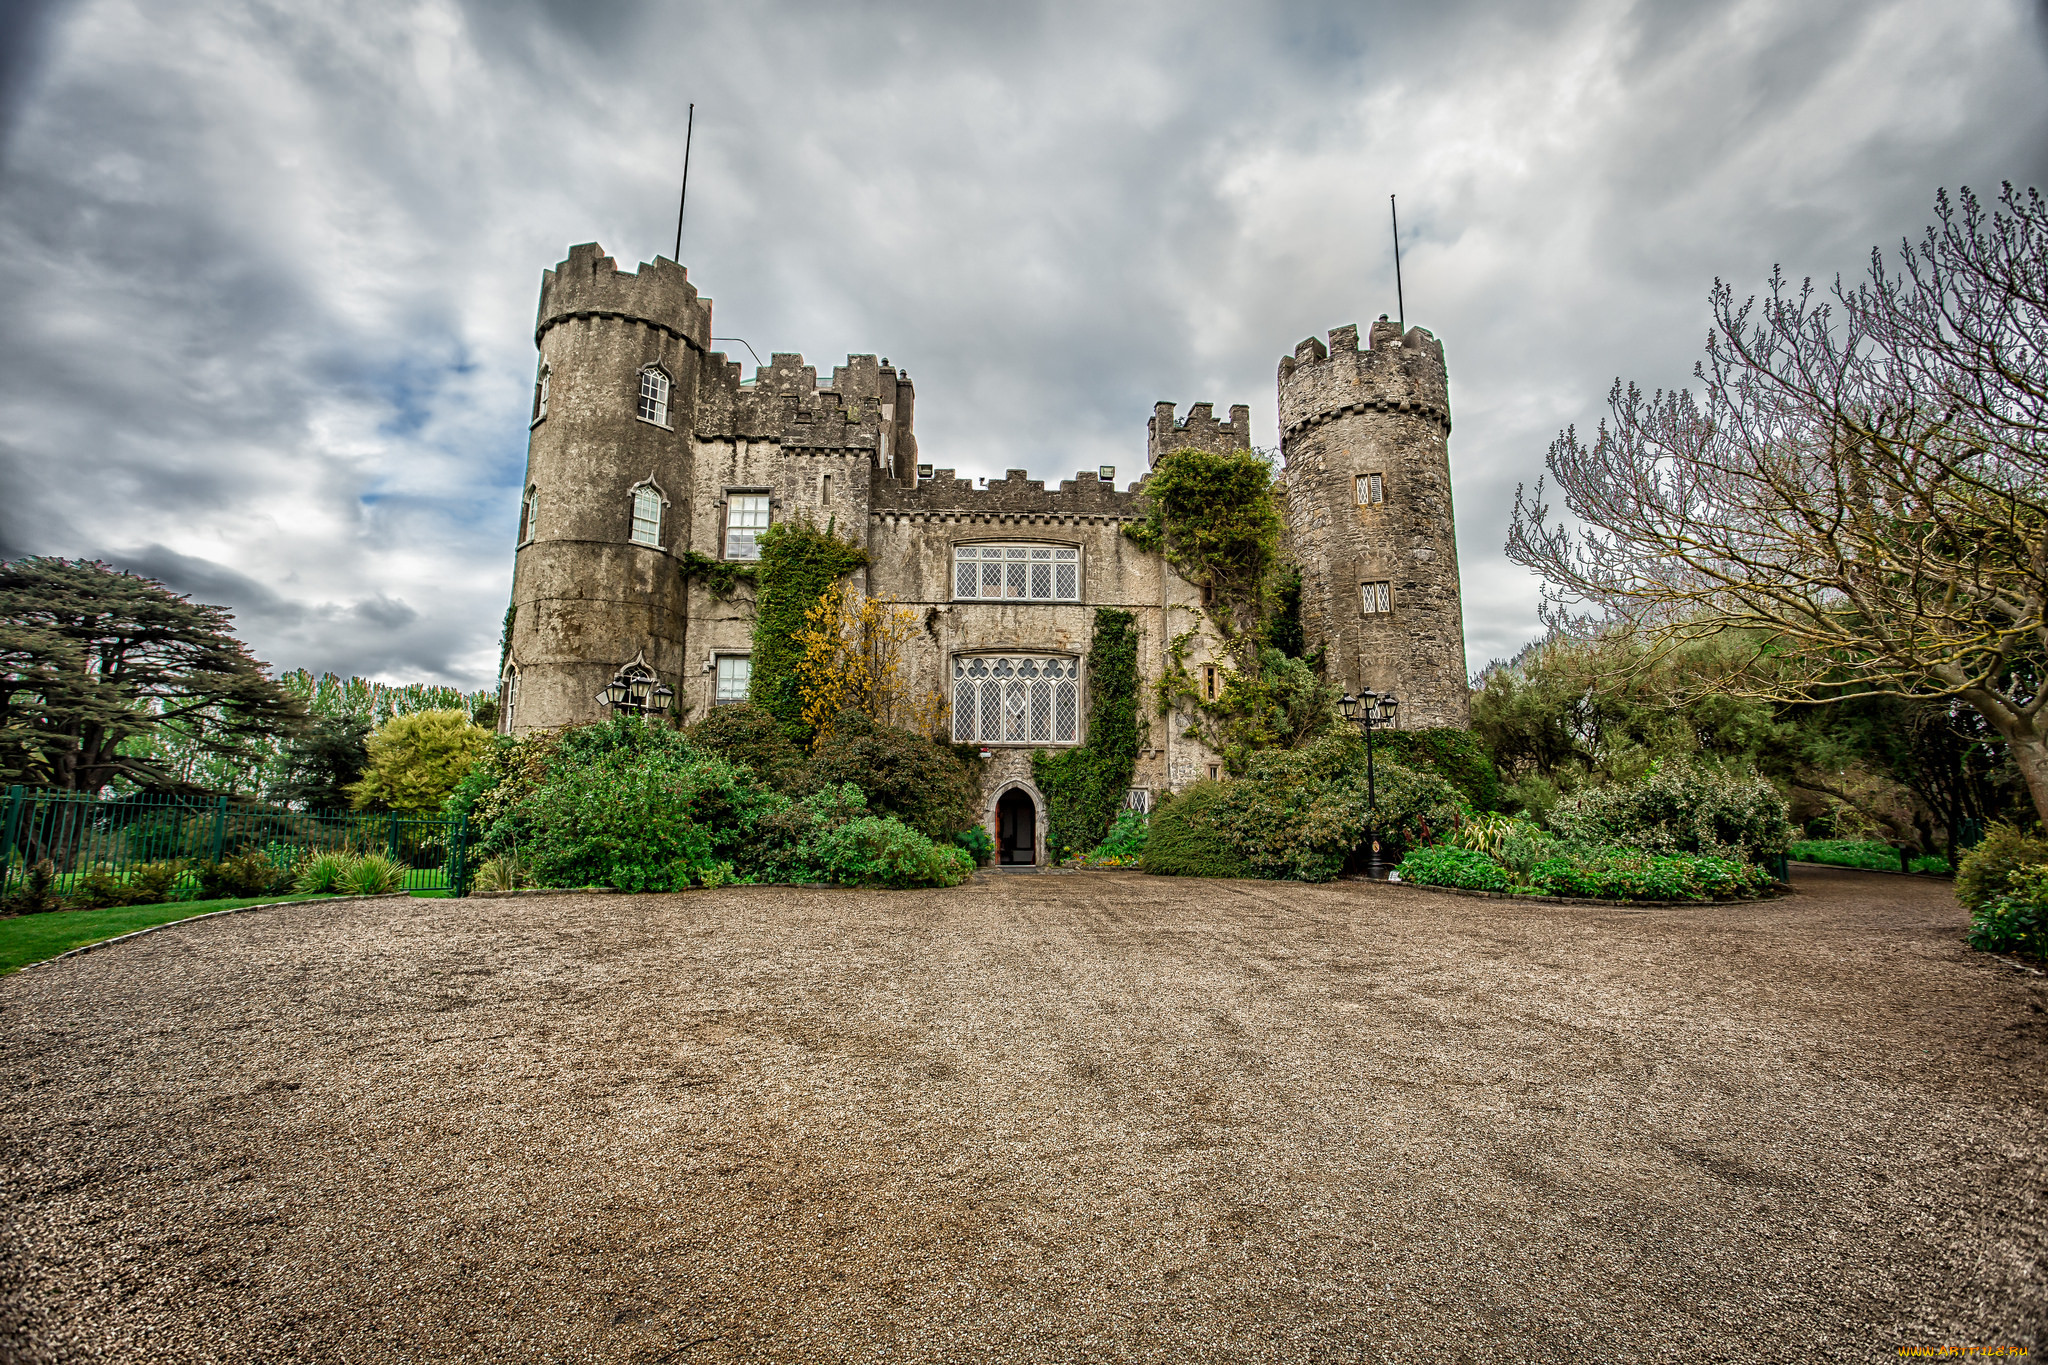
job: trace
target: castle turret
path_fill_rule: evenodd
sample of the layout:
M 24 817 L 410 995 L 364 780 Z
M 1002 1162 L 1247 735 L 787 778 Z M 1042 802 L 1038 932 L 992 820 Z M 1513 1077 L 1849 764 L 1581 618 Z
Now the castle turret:
M 1447 376 L 1441 343 L 1419 326 L 1405 333 L 1383 316 L 1371 329 L 1368 348 L 1361 349 L 1356 324 L 1330 331 L 1328 348 L 1312 337 L 1279 363 L 1278 398 L 1290 538 L 1303 572 L 1302 617 L 1308 643 L 1326 648 L 1326 677 L 1347 689 L 1397 693 L 1402 727 L 1469 726 L 1469 702 L 1447 441 L 1450 428 Z
M 682 267 L 665 259 L 626 274 L 594 243 L 572 247 L 566 260 L 544 274 L 535 339 L 539 356 L 515 573 L 503 725 L 508 731 L 557 726 L 601 715 L 596 696 L 620 668 L 639 659 L 671 688 L 680 688 L 684 660 L 685 586 L 678 555 L 689 546 L 692 431 L 700 368 L 710 337 L 711 301 L 700 299 Z

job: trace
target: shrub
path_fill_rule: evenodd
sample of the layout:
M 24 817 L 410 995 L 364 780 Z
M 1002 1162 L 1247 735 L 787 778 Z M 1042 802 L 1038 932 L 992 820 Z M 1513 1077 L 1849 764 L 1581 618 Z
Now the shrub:
M 127 885 L 105 865 L 95 865 L 73 879 L 67 899 L 74 908 L 93 909 L 130 904 Z
M 2048 958 L 2048 865 L 2026 865 L 2010 871 L 2005 892 L 1991 896 L 1973 909 L 1968 941 L 1971 947 L 1986 951 L 2015 953 L 2038 959 Z
M 16 888 L 0 904 L 0 913 L 11 915 L 54 912 L 63 908 L 63 900 L 57 889 L 57 872 L 53 860 L 44 858 L 26 866 L 15 883 Z
M 1961 858 L 1956 874 L 1955 893 L 1959 902 L 1974 913 L 1993 898 L 2008 891 L 2010 874 L 2024 867 L 2048 864 L 2048 838 L 2024 833 L 2010 824 L 2000 823 L 1988 827 L 1981 842 Z
M 1253 877 L 1251 866 L 1214 819 L 1215 810 L 1231 784 L 1215 781 L 1193 783 L 1160 806 L 1152 817 L 1141 865 L 1144 871 L 1157 875 L 1232 878 Z
M 775 807 L 761 815 L 737 860 L 741 873 L 753 881 L 930 886 L 954 886 L 972 874 L 975 861 L 965 848 L 939 844 L 899 821 L 868 813 L 861 789 L 849 783 L 826 788 L 793 802 L 778 798 Z
M 356 808 L 421 813 L 440 813 L 467 773 L 492 745 L 494 736 L 472 723 L 466 713 L 453 709 L 421 711 L 393 717 L 367 739 L 368 760 L 362 778 L 347 788 Z
M 1127 809 L 1122 811 L 1112 823 L 1106 836 L 1089 857 L 1088 862 L 1100 866 L 1134 866 L 1140 863 L 1149 839 L 1149 817 L 1141 810 Z
M 981 789 L 974 766 L 951 747 L 920 736 L 881 727 L 860 713 L 844 712 L 834 721 L 832 733 L 818 745 L 801 779 L 801 790 L 809 793 L 852 782 L 862 790 L 869 812 L 893 816 L 932 839 L 949 840 L 956 833 L 977 823 Z
M 1764 895 L 1771 887 L 1769 875 L 1760 868 L 1738 859 L 1688 854 L 1658 855 L 1634 849 L 1601 849 L 1578 855 L 1562 851 L 1534 865 L 1529 882 L 1544 893 L 1562 896 L 1634 900 L 1697 901 Z
M 1450 727 L 1433 727 L 1416 730 L 1389 730 L 1376 734 L 1375 745 L 1380 758 L 1393 757 L 1407 768 L 1436 774 L 1454 785 L 1476 811 L 1496 811 L 1502 807 L 1502 783 L 1493 761 L 1472 731 Z
M 404 864 L 395 862 L 381 854 L 365 853 L 349 860 L 336 888 L 343 895 L 371 895 L 388 894 L 402 890 L 405 876 L 408 870 Z
M 686 732 L 692 746 L 748 768 L 757 780 L 780 791 L 798 790 L 805 769 L 805 755 L 789 738 L 776 718 L 765 709 L 749 704 L 729 704 L 716 707 Z
M 985 867 L 993 860 L 996 852 L 996 845 L 984 826 L 977 824 L 955 834 L 952 839 L 955 845 L 966 851 L 978 866 Z
M 516 889 L 526 883 L 514 858 L 508 855 L 501 855 L 485 860 L 473 871 L 470 890 L 492 892 Z
M 185 870 L 184 863 L 175 859 L 140 864 L 131 868 L 128 875 L 129 904 L 144 905 L 165 903 L 177 898 L 178 888 Z
M 1376 810 L 1369 798 L 1363 741 L 1354 733 L 1335 732 L 1299 750 L 1255 754 L 1245 777 L 1227 784 L 1211 817 L 1257 876 L 1318 882 L 1335 879 L 1366 841 L 1368 829 L 1376 829 L 1383 843 L 1412 838 L 1422 843 L 1460 824 L 1468 813 L 1455 788 L 1441 777 L 1381 759 L 1375 762 Z
M 635 892 L 679 890 L 696 882 L 744 837 L 744 825 L 761 796 L 726 760 L 692 750 L 680 736 L 631 718 L 582 728 L 564 737 L 545 781 L 519 804 L 516 815 L 525 830 L 520 847 L 537 883 L 548 886 L 604 885 Z M 640 732 L 596 733 L 616 726 L 637 727 Z
M 1596 845 L 1625 845 L 1654 853 L 1703 853 L 1752 861 L 1783 852 L 1794 835 L 1785 801 L 1761 776 L 1735 776 L 1702 764 L 1675 761 L 1634 781 L 1584 789 L 1558 802 L 1548 815 L 1551 827 L 1569 840 Z
M 337 894 L 353 860 L 353 855 L 343 852 L 326 852 L 312 855 L 303 860 L 296 869 L 293 886 L 297 892 L 310 894 Z
M 1437 885 L 1484 891 L 1504 891 L 1509 889 L 1508 877 L 1502 868 L 1487 854 L 1472 849 L 1441 845 L 1414 849 L 1407 853 L 1395 871 L 1401 881 L 1422 885 Z
M 200 863 L 195 869 L 202 899 L 259 897 L 286 891 L 295 880 L 291 870 L 277 868 L 264 850 L 252 848 L 217 862 Z

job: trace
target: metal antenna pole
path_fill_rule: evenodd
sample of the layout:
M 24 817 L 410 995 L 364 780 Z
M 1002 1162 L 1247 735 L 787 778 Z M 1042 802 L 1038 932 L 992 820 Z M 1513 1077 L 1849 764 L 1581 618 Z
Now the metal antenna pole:
M 1398 214 L 1394 195 L 1390 194 L 1390 214 L 1392 218 L 1394 251 L 1397 285 L 1397 312 L 1402 330 L 1405 334 L 1405 301 L 1402 287 L 1398 224 Z
M 687 201 L 687 185 L 694 118 L 694 102 L 688 105 L 688 113 L 686 125 L 686 149 L 674 253 L 672 258 L 680 265 L 680 246 L 682 234 L 684 212 Z

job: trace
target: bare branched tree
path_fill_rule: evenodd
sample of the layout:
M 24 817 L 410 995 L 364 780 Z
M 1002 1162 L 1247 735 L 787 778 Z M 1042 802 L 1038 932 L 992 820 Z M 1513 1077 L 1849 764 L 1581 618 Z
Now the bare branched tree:
M 1892 270 L 1874 250 L 1868 279 L 1822 293 L 1773 273 L 1766 297 L 1741 301 L 1718 280 L 1711 295 L 1715 326 L 1696 374 L 1703 391 L 1644 393 L 1617 380 L 1606 419 L 1589 445 L 1570 428 L 1553 443 L 1546 463 L 1580 529 L 1552 520 L 1541 480 L 1531 495 L 1518 489 L 1507 552 L 1546 579 L 1545 619 L 1573 628 L 1623 628 L 1668 645 L 1733 630 L 1758 632 L 1749 663 L 1732 682 L 1743 694 L 1778 701 L 1830 701 L 1877 695 L 1955 699 L 1977 710 L 2006 741 L 2041 814 L 2048 819 L 2048 718 L 2043 717 L 2048 559 L 2048 209 L 2038 191 L 2007 187 L 1991 213 L 1967 190 L 1936 198 L 1937 221 Z

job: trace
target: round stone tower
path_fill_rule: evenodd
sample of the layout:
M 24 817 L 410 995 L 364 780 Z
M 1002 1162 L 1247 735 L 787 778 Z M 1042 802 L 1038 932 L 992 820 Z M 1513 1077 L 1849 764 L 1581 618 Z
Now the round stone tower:
M 597 244 L 583 244 L 543 277 L 535 339 L 539 355 L 501 707 L 501 727 L 515 733 L 599 717 L 597 695 L 619 668 L 639 660 L 679 693 L 684 660 L 685 580 L 677 554 L 688 546 L 692 424 L 700 367 L 710 336 L 710 300 L 700 300 L 681 266 L 662 258 L 637 273 L 622 273 Z
M 1279 363 L 1278 398 L 1289 533 L 1303 576 L 1301 607 L 1306 640 L 1326 649 L 1326 677 L 1350 691 L 1365 688 L 1398 695 L 1400 727 L 1469 726 L 1469 702 L 1447 441 L 1450 426 L 1447 377 L 1441 343 L 1419 326 L 1406 332 L 1382 316 L 1362 351 L 1355 324 L 1330 331 L 1328 348 L 1312 337 Z

